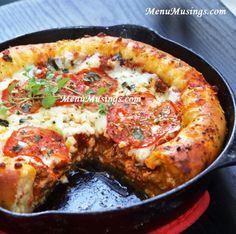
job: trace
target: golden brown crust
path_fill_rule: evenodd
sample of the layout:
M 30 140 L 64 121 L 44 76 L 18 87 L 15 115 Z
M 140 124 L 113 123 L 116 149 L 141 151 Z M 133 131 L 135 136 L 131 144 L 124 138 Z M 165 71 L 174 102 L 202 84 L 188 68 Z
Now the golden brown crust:
M 36 173 L 35 169 L 31 166 L 24 162 L 17 162 L 13 159 L 8 157 L 0 157 L 0 206 L 13 211 L 20 212 L 28 212 L 32 211 L 33 205 L 32 207 L 33 199 L 33 184 L 35 177 Z
M 179 134 L 174 139 L 155 148 L 150 156 L 144 161 L 146 170 L 142 169 L 137 169 L 138 172 L 142 173 L 142 181 L 149 183 L 145 191 L 151 196 L 179 185 L 183 183 L 196 175 L 209 165 L 217 156 L 221 150 L 226 132 L 226 123 L 223 111 L 220 105 L 214 90 L 205 80 L 202 74 L 192 67 L 184 62 L 164 52 L 143 43 L 127 39 L 118 38 L 107 36 L 96 36 L 73 40 L 67 40 L 54 43 L 20 46 L 14 47 L 0 54 L 0 80 L 4 80 L 5 77 L 9 77 L 19 70 L 33 63 L 38 63 L 41 61 L 45 61 L 49 58 L 63 55 L 66 50 L 75 53 L 83 53 L 87 55 L 91 55 L 98 52 L 102 55 L 114 55 L 119 52 L 123 58 L 131 63 L 140 65 L 145 71 L 157 74 L 166 83 L 170 86 L 173 86 L 180 90 L 183 107 L 181 111 L 182 117 L 182 128 Z M 136 167 L 128 159 L 126 165 L 122 165 L 128 168 L 126 174 L 132 175 L 130 167 Z M 6 60 L 6 53 L 9 57 Z

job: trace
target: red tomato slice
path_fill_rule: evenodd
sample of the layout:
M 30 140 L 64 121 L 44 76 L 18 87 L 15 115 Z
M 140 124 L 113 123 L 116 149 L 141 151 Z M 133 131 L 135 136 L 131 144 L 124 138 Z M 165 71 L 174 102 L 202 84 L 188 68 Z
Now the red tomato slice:
M 152 107 L 150 104 L 154 101 L 155 97 L 148 93 L 137 93 L 128 97 L 140 97 L 140 101 L 135 103 L 121 102 L 116 104 L 110 108 L 107 117 L 107 131 L 110 137 L 117 143 L 123 143 L 127 145 L 131 146 L 135 148 L 140 148 L 149 146 L 155 143 L 159 144 L 165 141 L 170 139 L 170 137 L 174 137 L 174 133 L 180 129 L 180 119 L 176 110 L 174 107 L 174 104 L 168 101 L 163 103 L 157 108 Z M 167 133 L 171 131 L 172 135 Z M 163 116 L 162 119 L 159 117 Z M 163 135 L 165 137 L 163 140 Z
M 37 157 L 41 159 L 43 163 L 50 167 L 51 169 L 63 167 L 67 165 L 70 159 L 69 156 L 69 152 L 65 144 L 65 142 L 62 136 L 56 132 L 51 130 L 35 127 L 28 126 L 21 128 L 16 131 L 15 130 L 7 141 L 3 149 L 3 153 L 7 156 L 13 157 L 23 155 Z
M 28 114 L 36 112 L 41 106 L 41 101 L 39 100 L 34 100 L 24 101 L 21 99 L 27 96 L 27 90 L 24 89 L 24 85 L 19 84 L 18 81 L 14 80 L 9 85 L 2 93 L 2 101 L 5 105 L 5 106 L 9 108 L 10 112 L 14 113 L 18 111 L 19 112 L 23 114 Z M 8 88 L 13 87 L 14 85 L 14 87 L 10 93 Z M 13 102 L 10 101 L 13 100 Z

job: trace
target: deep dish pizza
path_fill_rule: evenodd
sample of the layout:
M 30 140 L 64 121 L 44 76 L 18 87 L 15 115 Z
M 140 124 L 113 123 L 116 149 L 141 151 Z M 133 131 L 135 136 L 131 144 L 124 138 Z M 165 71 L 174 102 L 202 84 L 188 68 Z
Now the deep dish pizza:
M 16 212 L 32 212 L 38 205 L 42 204 L 58 182 L 67 180 L 65 174 L 75 164 L 84 160 L 95 160 L 102 164 L 120 171 L 122 175 L 141 191 L 151 197 L 176 187 L 198 174 L 216 158 L 221 149 L 226 131 L 226 124 L 224 114 L 217 98 L 216 88 L 209 85 L 198 71 L 184 62 L 164 52 L 143 43 L 127 39 L 111 37 L 101 34 L 93 37 L 88 36 L 77 40 L 64 40 L 53 43 L 19 46 L 7 49 L 0 54 L 0 189 L 0 206 Z

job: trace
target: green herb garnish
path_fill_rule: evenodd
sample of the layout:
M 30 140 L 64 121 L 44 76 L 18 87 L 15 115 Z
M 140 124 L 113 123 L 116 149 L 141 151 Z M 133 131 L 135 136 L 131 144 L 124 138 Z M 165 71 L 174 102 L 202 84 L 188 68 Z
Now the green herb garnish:
M 11 84 L 8 88 L 8 92 L 11 93 L 12 93 L 12 92 L 16 85 L 16 83 Z
M 43 137 L 39 135 L 35 135 L 34 138 L 35 143 L 36 142 L 39 142 Z
M 55 60 L 56 59 L 49 58 L 47 64 L 48 62 L 48 65 L 52 67 L 56 70 L 59 70 L 59 68 Z
M 47 153 L 48 157 L 49 157 L 55 152 L 51 149 L 47 151 Z
M 50 94 L 49 94 L 43 98 L 42 101 L 42 105 L 44 108 L 48 108 L 52 107 L 55 103 L 56 101 L 56 97 Z
M 12 151 L 17 153 L 21 151 L 23 148 L 23 147 L 18 144 L 16 145 L 14 145 L 11 149 Z
M 58 90 L 62 89 L 67 83 L 70 79 L 68 78 L 63 78 L 59 80 L 57 84 L 57 86 Z
M 0 115 L 1 115 L 5 116 L 7 112 L 9 109 L 10 108 L 6 107 L 2 102 L 0 105 Z
M 99 114 L 104 115 L 106 115 L 108 110 L 108 107 L 103 103 L 102 102 L 99 106 Z
M 87 91 L 86 89 L 86 93 L 87 95 L 94 94 L 96 92 L 92 89 L 88 89 Z
M 22 105 L 21 108 L 25 113 L 28 113 L 30 111 L 31 105 L 27 103 L 26 103 Z
M 101 80 L 101 78 L 97 73 L 93 72 L 90 72 L 86 73 L 86 74 L 83 78 L 83 80 L 89 82 L 93 82 Z
M 28 120 L 26 118 L 22 118 L 19 120 L 19 124 L 22 124 L 26 122 Z
M 97 95 L 100 96 L 107 92 L 109 90 L 105 87 L 102 87 L 98 88 L 98 90 L 96 92 Z
M 143 131 L 139 128 L 134 128 L 133 131 L 133 137 L 138 140 L 143 140 L 144 138 Z

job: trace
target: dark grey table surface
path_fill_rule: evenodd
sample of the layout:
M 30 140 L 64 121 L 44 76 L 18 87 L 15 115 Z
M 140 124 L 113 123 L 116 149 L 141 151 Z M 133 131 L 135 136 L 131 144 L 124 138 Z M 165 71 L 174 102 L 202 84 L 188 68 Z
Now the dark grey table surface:
M 236 93 L 236 17 L 229 11 L 217 0 L 128 0 L 27 0 L 23 0 L 0 7 L 0 42 L 4 41 L 29 32 L 58 27 L 85 25 L 110 25 L 127 23 L 143 25 L 154 29 L 164 36 L 174 40 L 190 48 L 202 56 L 220 71 Z M 209 190 L 211 197 L 211 204 L 207 211 L 186 233 L 236 233 L 236 167 L 231 167 L 216 172 L 215 178 L 210 185 Z M 206 15 L 201 17 L 182 15 L 145 15 L 145 9 L 148 8 L 169 9 L 173 7 L 185 9 L 226 9 L 226 15 Z M 0 0 L 0 4 L 6 3 L 6 0 Z

